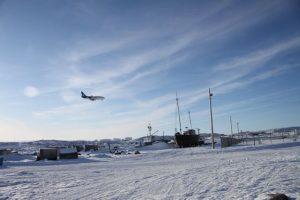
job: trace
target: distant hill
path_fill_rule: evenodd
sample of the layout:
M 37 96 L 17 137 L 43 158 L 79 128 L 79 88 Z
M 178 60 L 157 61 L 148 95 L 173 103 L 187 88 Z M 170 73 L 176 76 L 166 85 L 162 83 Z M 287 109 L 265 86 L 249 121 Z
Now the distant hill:
M 28 142 L 0 142 L 0 147 L 4 147 L 8 145 L 20 145 L 21 143 L 25 143 L 45 146 L 46 145 L 63 145 L 61 146 L 68 145 L 81 144 L 102 143 L 108 142 L 111 143 L 120 143 L 124 142 L 123 140 L 117 141 L 116 141 L 112 139 L 104 139 L 102 140 L 39 140 Z M 257 131 L 246 131 L 249 133 L 256 133 L 260 132 L 271 133 L 294 132 L 296 130 L 297 130 L 299 134 L 300 130 L 300 126 L 291 126 L 293 127 L 288 127 L 269 129 Z M 154 135 L 153 138 L 155 140 L 172 140 L 174 139 L 174 135 L 170 135 L 160 136 Z M 144 137 L 137 138 L 132 140 L 133 142 L 136 141 L 142 141 L 142 143 L 147 136 L 142 136 Z M 206 137 L 210 137 L 212 133 L 200 133 L 200 135 Z M 214 133 L 215 137 L 225 136 L 224 135 L 226 134 Z
M 291 132 L 296 131 L 294 130 L 300 131 L 300 126 L 297 126 L 293 127 L 279 128 L 264 130 L 267 132 L 273 132 L 277 133 L 284 132 Z

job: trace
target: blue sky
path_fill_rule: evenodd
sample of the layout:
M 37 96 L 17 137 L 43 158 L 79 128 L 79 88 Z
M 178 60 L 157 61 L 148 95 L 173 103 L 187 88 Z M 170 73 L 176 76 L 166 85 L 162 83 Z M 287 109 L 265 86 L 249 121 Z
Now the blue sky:
M 238 121 L 242 130 L 257 130 L 300 125 L 300 4 L 297 0 L 270 1 L 113 1 L 0 1 L 0 76 L 1 80 L 0 113 L 0 140 L 7 141 L 46 139 L 87 139 L 120 138 L 128 136 L 138 137 L 146 135 L 148 123 L 161 135 L 163 131 L 168 135 L 172 135 L 177 125 L 175 96 L 177 91 L 179 96 L 183 127 L 189 126 L 188 119 L 188 112 L 190 109 L 193 128 L 200 128 L 201 132 L 209 132 L 208 87 L 214 92 L 213 100 L 214 126 L 216 132 L 230 134 L 229 116 L 233 116 L 234 132 Z M 106 100 L 94 102 L 79 98 L 81 90 L 89 94 L 106 96 Z

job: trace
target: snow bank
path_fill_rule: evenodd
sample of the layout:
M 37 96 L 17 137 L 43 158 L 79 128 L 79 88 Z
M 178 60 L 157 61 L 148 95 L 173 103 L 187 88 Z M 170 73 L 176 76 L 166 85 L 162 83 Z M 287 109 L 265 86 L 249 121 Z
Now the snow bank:
M 138 148 L 138 150 L 157 150 L 170 149 L 174 148 L 174 145 L 173 144 L 169 144 L 164 142 L 155 142 L 151 145 L 143 146 Z
M 300 198 L 299 182 L 300 152 L 300 142 L 289 142 L 289 143 L 254 146 L 239 146 L 213 150 L 208 147 L 202 147 L 178 149 L 145 150 L 143 154 L 133 155 L 116 156 L 109 154 L 96 153 L 83 155 L 79 160 L 31 162 L 36 164 L 27 165 L 21 162 L 18 166 L 6 161 L 5 166 L 0 169 L 0 199 L 131 199 L 240 199 L 259 200 L 266 199 L 268 193 L 284 193 L 293 199 Z

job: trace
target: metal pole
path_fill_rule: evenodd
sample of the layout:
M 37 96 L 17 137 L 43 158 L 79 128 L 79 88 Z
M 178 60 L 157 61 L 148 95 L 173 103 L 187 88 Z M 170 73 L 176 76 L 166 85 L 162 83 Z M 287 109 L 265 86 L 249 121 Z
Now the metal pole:
M 230 115 L 230 119 L 231 129 L 231 136 L 233 139 L 233 132 L 232 123 L 232 119 Z
M 213 150 L 215 147 L 214 141 L 214 137 L 213 122 L 212 111 L 211 98 L 213 95 L 210 91 L 210 87 L 209 90 L 209 101 L 210 111 L 211 125 L 211 131 L 212 145 Z
M 237 122 L 237 132 L 238 130 L 237 134 L 238 132 L 238 137 L 240 137 L 239 134 L 239 122 Z
M 182 133 L 181 123 L 180 114 L 179 105 L 178 100 L 178 96 L 176 91 L 176 99 L 178 112 L 179 120 L 180 129 L 180 133 Z
M 192 125 L 191 120 L 190 111 L 188 111 L 189 117 L 190 127 L 192 130 Z
M 244 143 L 244 137 L 242 129 L 240 132 L 243 143 Z

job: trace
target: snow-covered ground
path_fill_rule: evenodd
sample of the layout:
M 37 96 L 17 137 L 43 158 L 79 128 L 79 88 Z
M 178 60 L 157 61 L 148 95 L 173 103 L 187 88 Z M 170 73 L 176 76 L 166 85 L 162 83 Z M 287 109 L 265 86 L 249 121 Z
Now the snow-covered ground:
M 267 193 L 284 193 L 293 199 L 300 199 L 300 141 L 285 141 L 273 141 L 273 144 L 263 144 L 255 147 L 240 145 L 223 149 L 212 150 L 208 146 L 182 149 L 170 149 L 158 144 L 157 148 L 141 149 L 141 154 L 115 155 L 100 153 L 82 154 L 78 160 L 34 161 L 35 157 L 28 155 L 14 155 L 6 158 L 4 165 L 0 170 L 0 199 L 252 199 L 268 199 Z M 162 150 L 154 150 L 159 148 L 165 148 Z

